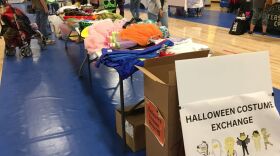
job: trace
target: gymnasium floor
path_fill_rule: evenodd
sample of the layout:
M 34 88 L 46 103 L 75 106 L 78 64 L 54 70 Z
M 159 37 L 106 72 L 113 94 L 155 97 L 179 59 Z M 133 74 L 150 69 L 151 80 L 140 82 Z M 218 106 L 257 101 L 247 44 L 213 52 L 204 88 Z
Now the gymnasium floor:
M 117 73 L 113 70 L 103 66 L 99 69 L 95 68 L 94 63 L 91 64 L 92 76 L 92 87 L 89 86 L 87 71 L 83 72 L 84 78 L 80 80 L 77 76 L 77 70 L 84 56 L 80 49 L 82 45 L 78 45 L 74 43 L 69 43 L 69 51 L 64 51 L 64 41 L 57 40 L 55 45 L 47 47 L 47 50 L 40 52 L 37 46 L 33 46 L 34 54 L 33 58 L 22 59 L 18 57 L 5 57 L 2 59 L 2 52 L 0 58 L 3 62 L 3 67 L 0 91 L 0 156 L 64 156 L 68 155 L 81 156 L 118 156 L 127 155 L 144 156 L 145 152 L 132 153 L 128 151 L 124 152 L 120 138 L 115 134 L 114 115 L 114 108 L 119 102 L 118 79 Z M 175 36 L 190 37 L 197 42 L 208 45 L 214 53 L 219 53 L 228 54 L 253 51 L 269 50 L 271 58 L 271 66 L 276 101 L 279 111 L 280 97 L 280 67 L 279 38 L 275 37 L 256 35 L 250 35 L 234 36 L 228 35 L 228 28 L 234 15 L 212 11 L 205 11 L 204 17 L 181 19 L 170 18 L 170 32 Z M 126 104 L 133 104 L 143 98 L 143 74 L 137 73 L 133 77 L 133 81 L 129 80 L 125 81 L 125 100 Z M 1 75 L 2 62 L 0 60 L 0 75 Z M 2 47 L 3 42 L 0 42 Z

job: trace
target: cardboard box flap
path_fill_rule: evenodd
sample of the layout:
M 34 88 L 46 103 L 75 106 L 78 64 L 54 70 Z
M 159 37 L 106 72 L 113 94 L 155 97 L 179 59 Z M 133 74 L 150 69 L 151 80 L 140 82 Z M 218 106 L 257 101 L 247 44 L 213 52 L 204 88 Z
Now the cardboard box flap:
M 128 115 L 140 113 L 144 112 L 145 103 L 144 100 L 139 101 L 137 104 L 126 106 L 125 109 L 124 107 L 125 115 Z M 120 107 L 116 107 L 116 109 L 118 112 L 122 112 L 121 111 Z
M 150 67 L 159 66 L 169 64 L 175 64 L 175 60 L 191 59 L 194 58 L 207 57 L 209 53 L 209 50 L 205 50 L 203 51 L 199 51 L 184 53 L 171 56 L 159 57 L 145 60 L 145 64 L 144 67 L 148 69 Z M 174 68 L 175 70 L 175 67 Z
M 160 83 L 164 85 L 166 85 L 166 83 L 164 82 L 159 78 L 145 68 L 144 67 L 136 66 L 140 71 L 141 71 L 147 76 L 153 80 Z
M 207 57 L 209 53 L 209 50 L 204 50 L 206 51 L 200 51 L 185 53 L 175 55 L 171 56 L 161 57 L 145 60 L 145 64 L 144 67 L 137 68 L 141 71 L 148 77 L 153 80 L 160 83 L 160 84 L 167 85 L 175 85 L 174 80 L 176 81 L 176 77 L 174 73 L 174 75 L 169 73 L 171 71 L 175 71 L 175 61 L 178 60 L 190 59 L 194 58 Z M 172 78 L 170 77 L 171 75 L 172 77 Z
M 168 72 L 169 78 L 169 84 L 172 85 L 176 85 L 177 84 L 176 79 L 176 74 L 175 70 L 172 70 Z

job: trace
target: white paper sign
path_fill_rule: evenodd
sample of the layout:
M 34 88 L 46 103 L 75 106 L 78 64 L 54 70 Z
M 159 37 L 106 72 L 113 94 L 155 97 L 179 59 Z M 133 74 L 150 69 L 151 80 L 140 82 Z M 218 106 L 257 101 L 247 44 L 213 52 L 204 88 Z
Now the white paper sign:
M 261 91 L 272 92 L 272 85 L 270 68 L 269 57 L 269 52 L 257 52 L 255 53 L 250 53 L 230 55 L 205 58 L 192 59 L 176 61 L 176 72 L 178 91 L 179 99 L 179 103 L 182 108 L 186 104 L 197 101 L 217 98 L 250 93 L 257 92 Z
M 279 125 L 280 127 L 279 115 L 275 107 L 273 99 L 267 95 L 272 93 L 272 86 L 268 52 L 257 52 L 255 53 L 249 53 L 206 58 L 193 59 L 176 61 L 176 71 L 179 101 L 181 107 L 180 114 L 183 133 L 186 156 L 258 156 L 280 156 L 280 132 Z M 243 95 L 249 93 L 255 93 L 250 95 Z M 266 93 L 257 93 L 263 91 Z
M 185 108 L 180 110 L 181 121 L 183 133 L 186 156 L 248 156 L 246 155 L 255 156 L 280 156 L 280 123 L 279 114 L 276 108 L 273 97 L 264 92 L 259 92 L 238 96 L 234 96 L 191 103 Z

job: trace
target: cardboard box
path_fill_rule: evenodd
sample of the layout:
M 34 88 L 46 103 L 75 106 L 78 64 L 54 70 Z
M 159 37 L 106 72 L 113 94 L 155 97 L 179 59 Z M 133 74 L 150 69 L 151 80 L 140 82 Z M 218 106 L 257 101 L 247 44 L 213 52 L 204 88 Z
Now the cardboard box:
M 126 137 L 126 141 L 129 148 L 134 152 L 141 150 L 145 148 L 145 128 L 144 121 L 145 123 L 144 108 L 144 102 L 138 106 L 134 111 L 130 112 L 128 111 L 132 108 L 130 107 L 126 107 L 125 109 L 126 119 L 125 123 Z M 122 132 L 121 117 L 121 113 L 118 108 L 115 112 L 116 118 L 116 130 L 118 134 L 122 137 Z
M 145 108 L 145 112 L 146 138 L 146 156 L 179 156 L 184 155 L 184 148 L 179 112 L 179 105 L 177 93 L 176 79 L 175 68 L 175 60 L 190 59 L 194 58 L 207 57 L 209 52 L 210 51 L 198 51 L 200 52 L 195 52 L 180 54 L 172 56 L 158 58 L 146 60 L 144 67 L 137 67 L 145 74 L 144 79 L 144 92 L 146 104 Z

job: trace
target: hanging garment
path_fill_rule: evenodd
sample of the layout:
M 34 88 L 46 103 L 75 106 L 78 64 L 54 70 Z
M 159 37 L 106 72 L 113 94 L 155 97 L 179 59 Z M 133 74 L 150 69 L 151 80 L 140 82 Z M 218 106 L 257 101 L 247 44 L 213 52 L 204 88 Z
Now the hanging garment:
M 140 66 L 144 66 L 144 62 L 140 59 L 145 59 L 157 57 L 158 55 L 157 51 L 163 47 L 164 46 L 173 46 L 174 44 L 172 41 L 168 40 L 164 40 L 164 41 L 156 45 L 147 48 L 143 50 L 119 50 L 105 49 L 107 48 L 102 49 L 102 54 L 99 60 L 97 61 L 96 66 L 99 67 L 101 63 L 109 67 L 116 69 L 122 79 L 125 79 L 132 75 L 132 74 L 138 70 L 135 66 L 135 65 Z

